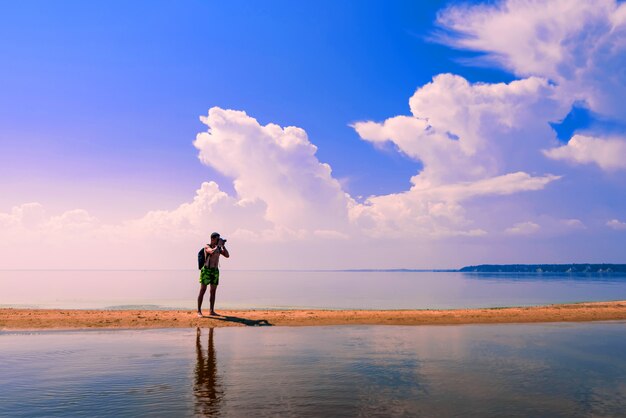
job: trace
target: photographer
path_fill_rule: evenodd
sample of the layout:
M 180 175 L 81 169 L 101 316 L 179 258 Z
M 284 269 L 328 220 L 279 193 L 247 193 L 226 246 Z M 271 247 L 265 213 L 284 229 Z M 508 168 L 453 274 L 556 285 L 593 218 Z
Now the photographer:
M 210 287 L 210 316 L 218 316 L 214 309 L 216 290 L 219 283 L 219 260 L 220 254 L 229 259 L 229 253 L 225 246 L 226 240 L 221 238 L 219 233 L 215 232 L 211 234 L 210 243 L 206 245 L 199 255 L 199 261 L 201 261 L 201 269 L 199 281 L 201 285 L 198 297 L 197 313 L 199 318 L 203 316 L 201 309 L 204 296 L 208 284 Z

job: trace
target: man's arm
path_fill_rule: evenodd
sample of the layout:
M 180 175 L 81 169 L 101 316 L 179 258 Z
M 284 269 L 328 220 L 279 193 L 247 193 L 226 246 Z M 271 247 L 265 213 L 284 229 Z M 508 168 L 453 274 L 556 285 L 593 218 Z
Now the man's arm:
M 223 246 L 222 245 L 220 254 L 226 258 L 229 258 L 229 253 L 225 246 Z

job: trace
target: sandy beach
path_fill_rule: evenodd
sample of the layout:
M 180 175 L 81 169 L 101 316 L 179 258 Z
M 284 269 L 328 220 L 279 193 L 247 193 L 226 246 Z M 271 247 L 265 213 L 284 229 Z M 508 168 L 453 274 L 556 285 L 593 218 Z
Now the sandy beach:
M 626 320 L 626 301 L 601 302 L 551 305 L 533 307 L 439 310 L 240 310 L 219 311 L 221 316 L 197 318 L 195 312 L 180 310 L 99 310 L 27 309 L 0 309 L 0 330 L 86 329 L 101 328 L 174 328 L 197 327 L 258 326 L 268 325 L 277 326 L 367 325 L 421 325 L 466 324 L 523 323 L 552 322 L 572 322 L 614 320 Z

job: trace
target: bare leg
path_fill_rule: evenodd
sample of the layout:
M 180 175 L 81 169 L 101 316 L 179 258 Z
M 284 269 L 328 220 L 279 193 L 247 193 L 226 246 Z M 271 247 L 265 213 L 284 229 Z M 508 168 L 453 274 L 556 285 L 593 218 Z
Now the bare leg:
M 197 301 L 197 311 L 199 315 L 203 315 L 202 314 L 201 308 L 205 292 L 206 292 L 207 286 L 208 285 L 201 284 L 200 290 Z
M 214 310 L 216 292 L 217 288 L 217 285 L 210 284 L 210 289 L 210 314 L 214 316 L 218 315 Z

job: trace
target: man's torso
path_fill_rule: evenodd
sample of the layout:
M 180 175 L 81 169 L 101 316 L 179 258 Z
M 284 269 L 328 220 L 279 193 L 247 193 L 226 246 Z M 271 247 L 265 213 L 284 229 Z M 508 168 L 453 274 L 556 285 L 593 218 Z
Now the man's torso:
M 219 258 L 220 254 L 217 250 L 210 254 L 205 254 L 205 267 L 216 268 L 218 268 L 219 262 Z

